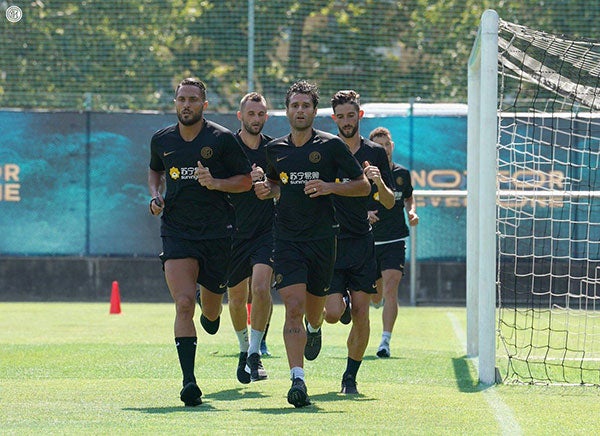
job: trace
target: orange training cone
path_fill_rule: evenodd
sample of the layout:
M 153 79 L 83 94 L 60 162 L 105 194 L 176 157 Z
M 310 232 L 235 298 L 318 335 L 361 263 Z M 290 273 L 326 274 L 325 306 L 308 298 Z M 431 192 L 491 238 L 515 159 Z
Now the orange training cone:
M 117 281 L 113 281 L 112 284 L 112 288 L 110 302 L 110 314 L 120 314 L 121 312 L 120 301 L 120 296 L 119 285 Z
M 247 303 L 247 324 L 250 325 L 251 323 L 251 311 L 252 303 Z

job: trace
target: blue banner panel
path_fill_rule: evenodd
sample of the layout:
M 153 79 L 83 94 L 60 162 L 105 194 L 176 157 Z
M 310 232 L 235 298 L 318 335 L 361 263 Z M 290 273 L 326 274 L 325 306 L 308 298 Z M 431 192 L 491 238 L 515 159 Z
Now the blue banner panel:
M 154 132 L 172 122 L 174 117 L 170 116 L 150 114 L 103 114 L 95 113 L 91 115 L 90 152 L 90 244 L 89 251 L 91 255 L 157 255 L 161 252 L 160 229 L 160 218 L 148 214 L 148 202 L 150 198 L 147 186 L 148 165 L 150 156 L 149 147 L 150 139 Z
M 86 158 L 86 115 L 78 113 L 50 113 L 0 112 L 0 129 L 3 133 L 0 149 L 0 226 L 2 230 L 0 240 L 0 253 L 24 255 L 71 254 L 85 254 L 87 233 L 86 218 L 87 179 Z
M 0 111 L 0 127 L 4 133 L 0 153 L 0 255 L 12 255 L 157 256 L 162 248 L 159 233 L 160 219 L 148 214 L 147 174 L 149 159 L 149 144 L 153 132 L 176 121 L 175 114 L 119 113 L 53 113 Z M 414 116 L 388 114 L 365 117 L 361 123 L 361 134 L 366 137 L 374 127 L 383 126 L 390 129 L 395 143 L 394 161 L 410 169 L 415 189 L 466 189 L 466 116 Z M 433 197 L 418 199 L 418 213 L 421 219 L 418 229 L 418 260 L 464 260 L 466 219 L 465 198 Z M 265 133 L 275 137 L 287 134 L 290 127 L 283 112 L 271 114 L 265 126 Z M 235 131 L 240 127 L 235 114 L 209 114 L 206 117 Z M 323 113 L 315 121 L 315 127 L 336 134 L 337 128 L 328 113 Z

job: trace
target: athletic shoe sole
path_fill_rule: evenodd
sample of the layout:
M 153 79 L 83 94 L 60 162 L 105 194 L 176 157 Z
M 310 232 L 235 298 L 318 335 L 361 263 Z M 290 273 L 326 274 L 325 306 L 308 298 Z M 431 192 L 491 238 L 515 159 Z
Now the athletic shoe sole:
M 245 371 L 248 375 L 252 382 L 264 380 L 268 378 L 266 371 L 263 366 L 258 353 L 255 353 L 247 357 L 245 368 Z M 252 366 L 255 366 L 254 370 L 253 370 Z
M 349 395 L 355 395 L 359 394 L 358 390 L 357 389 L 357 384 L 355 379 L 354 376 L 346 376 L 346 374 L 343 375 L 341 386 L 341 393 Z
M 384 348 L 380 348 L 377 352 L 376 355 L 380 358 L 389 358 L 390 356 L 390 352 L 389 350 Z
M 322 331 L 320 327 L 316 333 L 310 333 L 308 330 L 308 324 L 305 320 L 306 328 L 307 340 L 304 351 L 304 356 L 307 360 L 311 361 L 316 359 L 321 351 L 322 345 Z
M 300 384 L 296 381 L 292 386 L 288 392 L 287 397 L 288 404 L 292 404 L 295 408 L 299 408 L 307 406 L 311 404 L 304 383 Z
M 236 374 L 238 381 L 243 384 L 248 384 L 251 382 L 250 373 L 249 371 L 246 371 L 246 367 L 247 353 L 240 353 Z
M 180 399 L 184 403 L 186 407 L 194 407 L 202 404 L 202 399 L 201 401 L 202 392 L 195 382 L 191 382 L 186 384 L 183 388 L 180 393 Z

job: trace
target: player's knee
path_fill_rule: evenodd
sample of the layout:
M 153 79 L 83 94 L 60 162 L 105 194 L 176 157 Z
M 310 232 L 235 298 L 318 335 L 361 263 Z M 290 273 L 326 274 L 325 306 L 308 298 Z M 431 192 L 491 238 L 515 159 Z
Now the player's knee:
M 291 301 L 285 301 L 285 311 L 286 319 L 302 319 L 304 315 L 304 311 L 303 307 L 299 302 Z
M 247 302 L 247 298 L 245 294 L 241 293 L 231 293 L 231 291 L 228 295 L 228 303 L 230 306 L 239 307 L 245 307 Z
M 270 286 L 269 284 L 254 284 L 253 282 L 252 293 L 253 303 L 259 302 L 263 302 L 266 304 L 271 301 Z
M 325 322 L 329 323 L 330 324 L 334 324 L 338 322 L 341 316 L 342 312 L 343 311 L 331 311 L 331 310 L 326 312 L 324 318 Z
M 187 295 L 180 295 L 174 298 L 176 309 L 177 314 L 182 315 L 189 314 L 193 315 L 195 308 L 196 303 L 195 298 Z

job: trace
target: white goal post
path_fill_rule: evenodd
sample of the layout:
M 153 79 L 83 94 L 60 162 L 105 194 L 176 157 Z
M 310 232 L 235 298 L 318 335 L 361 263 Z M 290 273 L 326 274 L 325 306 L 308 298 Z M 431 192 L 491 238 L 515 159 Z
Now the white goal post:
M 483 384 L 509 382 L 600 386 L 600 40 L 554 34 L 501 20 L 493 9 L 483 13 L 468 65 L 467 250 L 467 356 L 478 358 L 478 379 Z
M 479 381 L 484 384 L 493 384 L 496 380 L 495 355 L 496 342 L 495 325 L 496 293 L 495 278 L 496 258 L 488 253 L 496 253 L 496 211 L 495 207 L 496 195 L 496 158 L 498 94 L 498 14 L 492 10 L 488 10 L 483 13 L 478 33 L 468 64 L 468 119 L 467 168 L 468 177 L 467 214 L 467 355 L 471 357 L 478 356 Z

